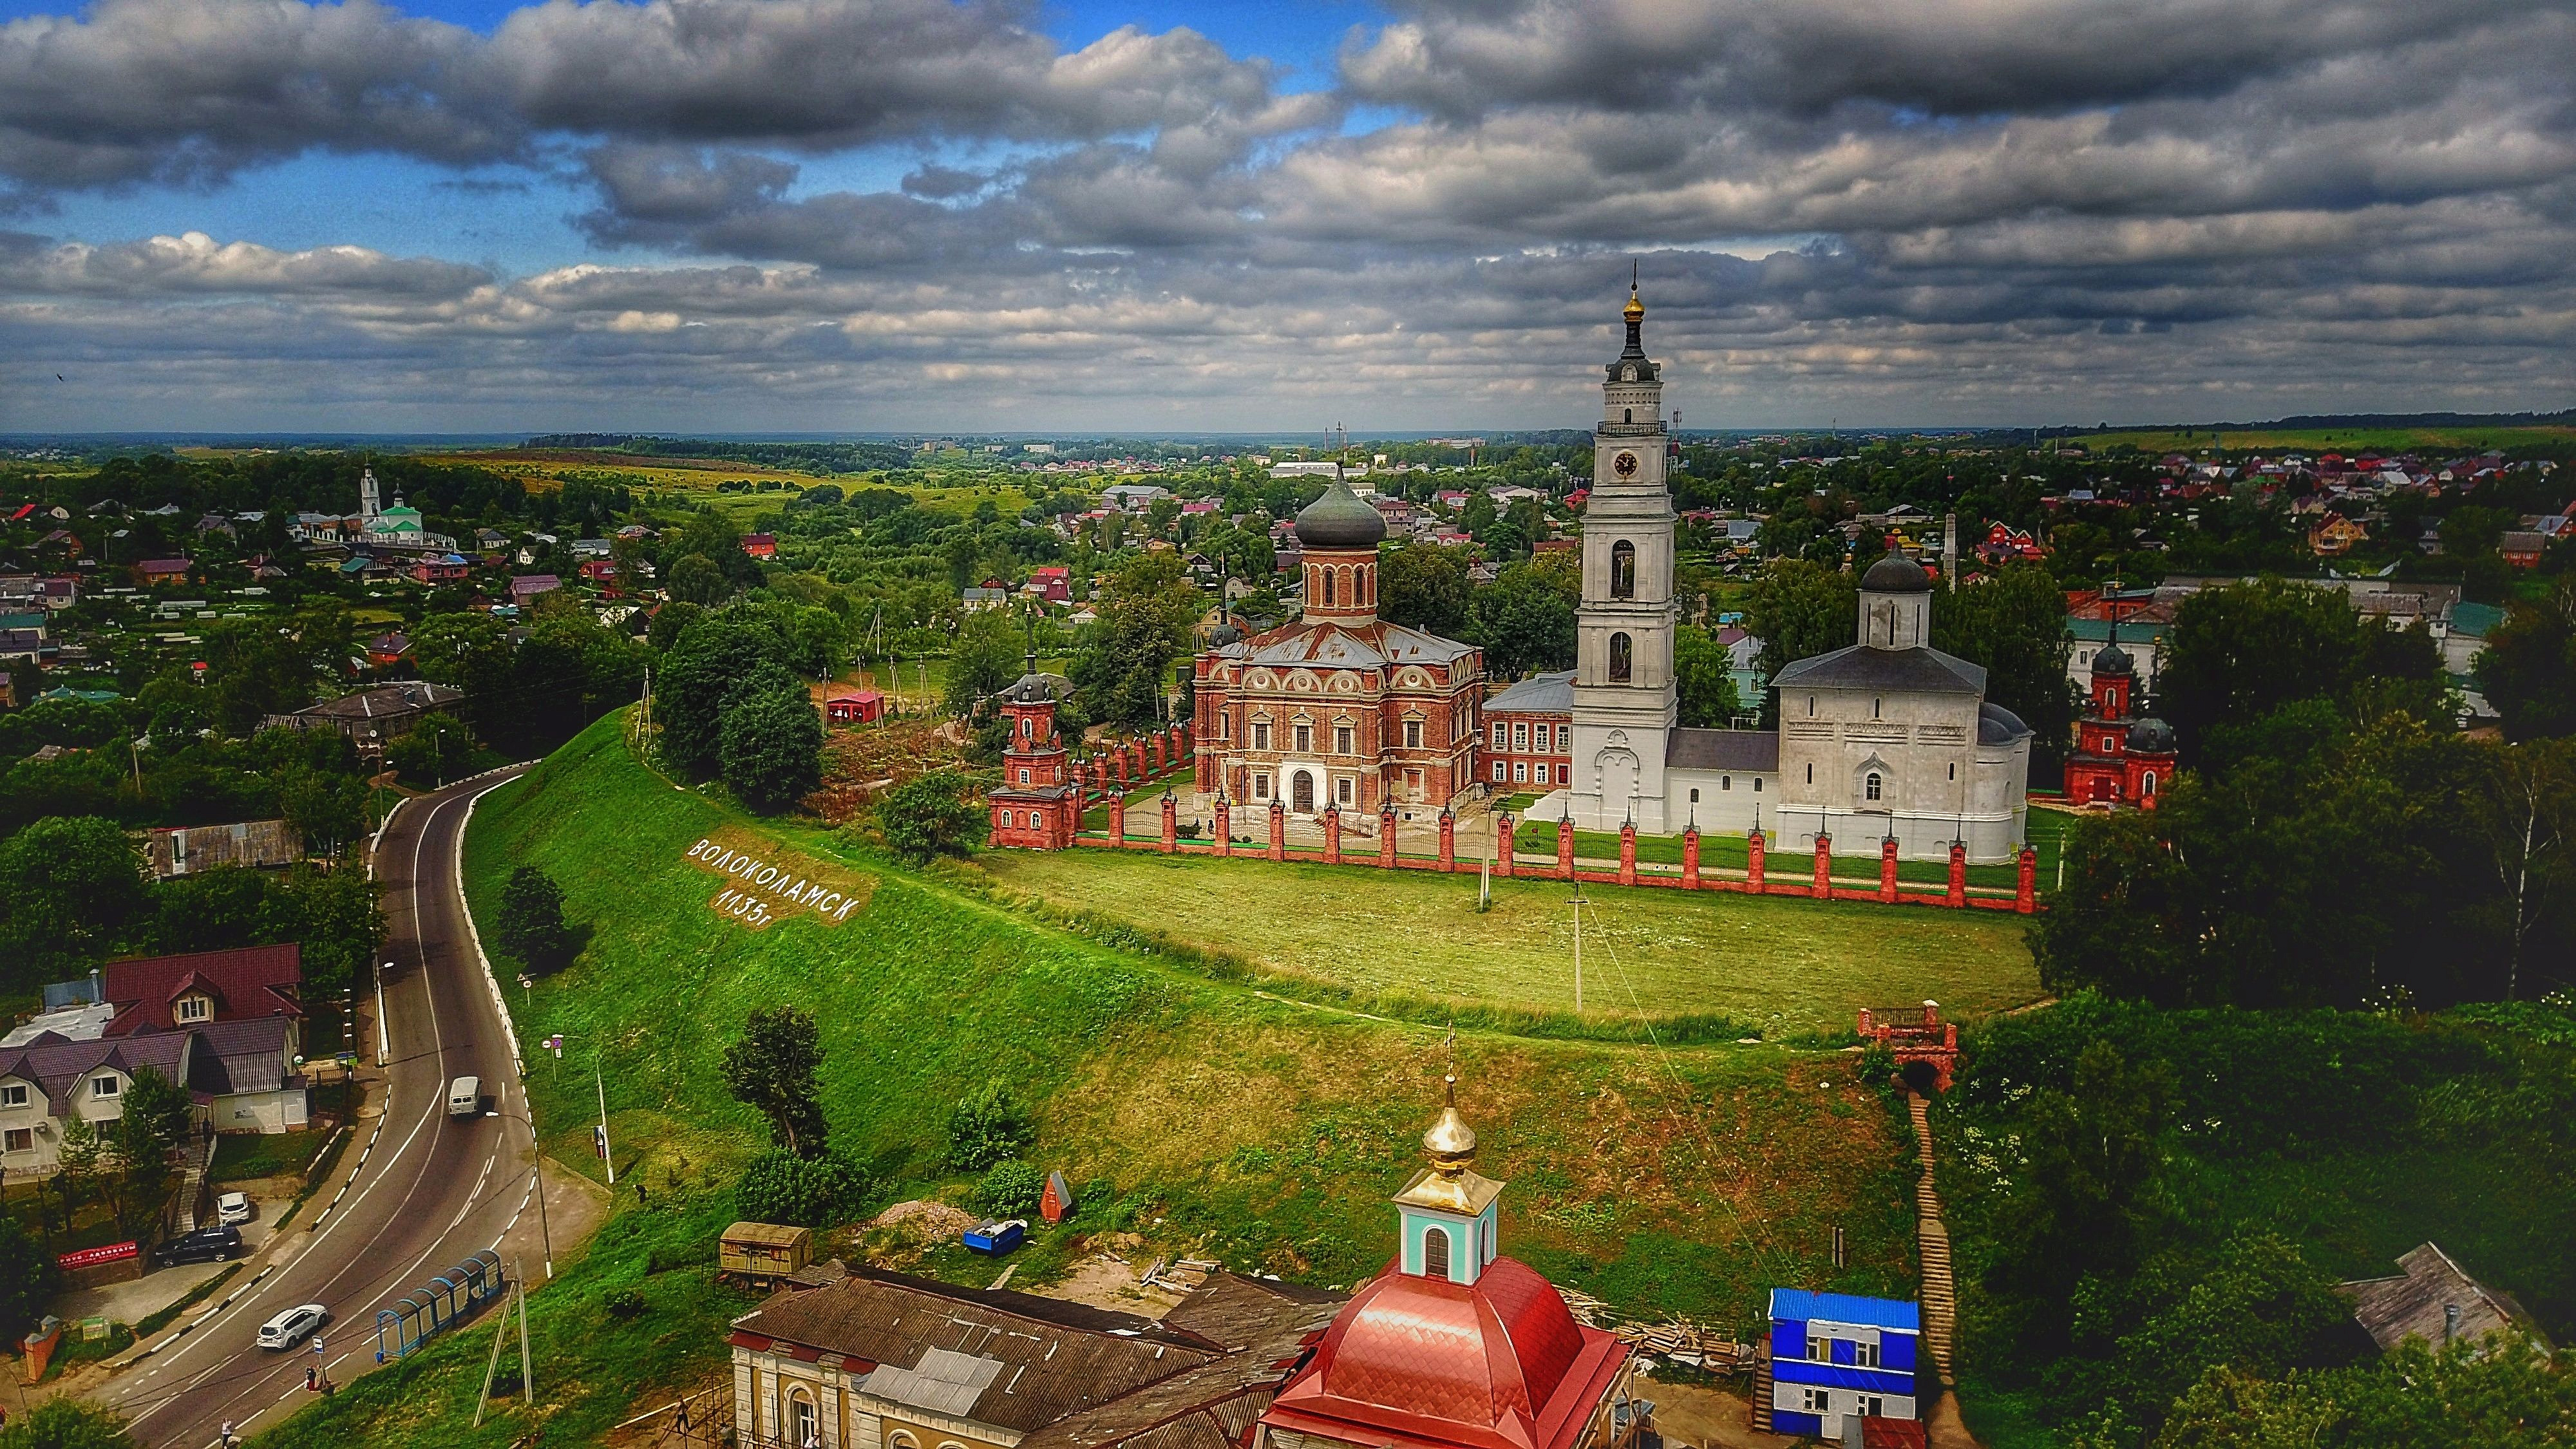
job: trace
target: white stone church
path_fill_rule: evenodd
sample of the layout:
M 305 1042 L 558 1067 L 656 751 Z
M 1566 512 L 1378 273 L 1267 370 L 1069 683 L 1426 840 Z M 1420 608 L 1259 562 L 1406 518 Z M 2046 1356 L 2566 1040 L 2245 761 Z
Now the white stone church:
M 1584 523 L 1577 665 L 1571 683 L 1572 783 L 1536 801 L 1526 818 L 1614 831 L 1632 820 L 1642 834 L 1764 830 L 1777 849 L 1810 849 L 1819 832 L 1831 832 L 1837 853 L 1865 854 L 1891 834 L 1905 859 L 1947 859 L 1952 840 L 1964 841 L 1971 862 L 2006 862 L 2023 843 L 2031 730 L 2010 712 L 1985 701 L 1985 669 L 1928 646 L 1934 591 L 1924 568 L 1892 552 L 1863 573 L 1855 644 L 1790 664 L 1771 682 L 1781 701 L 1777 732 L 1680 728 L 1675 677 L 1674 511 L 1666 474 L 1673 441 L 1664 423 L 1660 369 L 1642 349 L 1643 304 L 1633 289 L 1624 313 L 1626 348 L 1606 369 L 1605 412 L 1595 433 L 1596 465 Z

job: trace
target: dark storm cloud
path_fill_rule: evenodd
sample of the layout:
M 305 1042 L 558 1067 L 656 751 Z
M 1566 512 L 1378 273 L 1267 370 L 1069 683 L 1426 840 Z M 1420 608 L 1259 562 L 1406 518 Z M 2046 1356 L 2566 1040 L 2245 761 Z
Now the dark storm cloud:
M 445 23 L 407 17 L 376 0 L 101 0 L 80 16 L 36 16 L 0 25 L 0 171 L 26 198 L 61 189 L 220 181 L 245 166 L 315 150 L 395 153 L 454 163 L 526 158 L 534 138 L 552 132 L 649 141 L 774 143 L 818 150 L 899 138 L 960 135 L 1044 141 L 1084 139 L 1271 109 L 1269 66 L 1235 59 L 1195 32 L 1122 29 L 1069 53 L 1027 27 L 1021 7 L 945 0 L 556 0 L 512 13 L 489 40 Z
M 554 0 L 513 14 L 487 39 L 362 1 L 108 0 L 82 17 L 0 27 L 0 179 L 31 209 L 60 189 L 219 179 L 249 162 L 320 148 L 574 172 L 598 199 L 573 225 L 606 255 L 683 259 L 564 266 L 523 278 L 343 247 L 287 254 L 190 234 L 113 247 L 0 243 L 0 356 L 85 347 L 170 399 L 271 395 L 319 357 L 350 359 L 331 387 L 453 399 L 455 425 L 559 397 L 593 424 L 776 426 L 959 426 L 966 399 L 1005 399 L 1027 425 L 1275 426 L 1345 415 L 1387 426 L 1579 422 L 1632 255 L 1644 261 L 1652 341 L 1697 423 L 1866 414 L 1904 419 L 2182 416 L 2374 406 L 2564 406 L 2576 371 L 2576 19 L 2565 0 L 2135 0 L 1718 0 L 1474 0 L 1413 4 L 1345 45 L 1334 90 L 1280 95 L 1273 68 L 1185 31 L 1120 30 L 1073 51 L 1043 37 L 1022 7 L 943 0 Z M 886 191 L 814 190 L 821 157 L 860 146 L 904 168 Z

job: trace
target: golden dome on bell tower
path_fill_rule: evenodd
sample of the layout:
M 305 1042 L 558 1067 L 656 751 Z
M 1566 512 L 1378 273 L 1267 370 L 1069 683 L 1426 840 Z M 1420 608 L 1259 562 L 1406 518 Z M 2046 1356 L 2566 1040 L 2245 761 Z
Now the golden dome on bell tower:
M 1423 1135 L 1422 1144 L 1431 1161 L 1432 1169 L 1445 1177 L 1457 1177 L 1476 1159 L 1477 1136 L 1456 1107 L 1454 1098 L 1456 1077 L 1443 1078 L 1448 1095 L 1441 1112 Z

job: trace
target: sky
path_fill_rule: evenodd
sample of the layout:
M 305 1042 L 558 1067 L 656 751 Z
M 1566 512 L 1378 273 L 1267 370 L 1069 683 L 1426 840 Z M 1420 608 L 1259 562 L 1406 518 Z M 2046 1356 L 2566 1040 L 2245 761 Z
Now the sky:
M 1688 428 L 2249 421 L 2297 412 L 2559 410 L 2576 394 L 2576 0 L 1272 0 L 1264 4 L 862 0 L 100 0 L 76 9 L 0 0 L 0 431 L 513 432 L 1485 430 L 1588 427 L 1634 267 L 1672 406 Z

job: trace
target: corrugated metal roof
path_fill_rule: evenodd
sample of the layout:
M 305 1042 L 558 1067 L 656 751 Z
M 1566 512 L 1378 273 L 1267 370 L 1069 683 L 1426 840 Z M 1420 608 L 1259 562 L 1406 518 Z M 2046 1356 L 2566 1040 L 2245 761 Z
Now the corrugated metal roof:
M 1880 1299 L 1796 1289 L 1776 1288 L 1771 1291 L 1769 1317 L 1774 1321 L 1824 1321 L 1916 1333 L 1920 1331 L 1920 1305 L 1913 1301 Z
M 1576 671 L 1569 670 L 1536 675 L 1512 685 L 1487 700 L 1484 707 L 1487 713 L 1551 713 L 1570 714 L 1572 703 L 1572 681 Z

